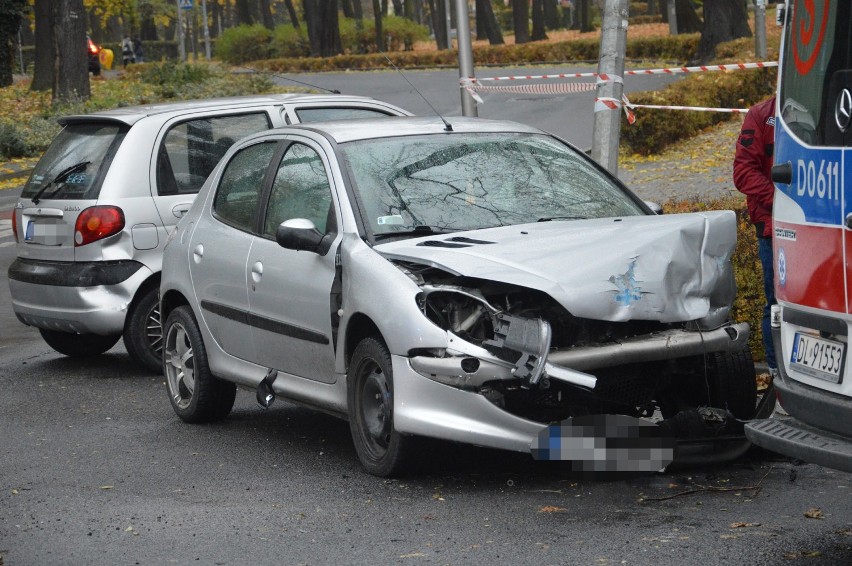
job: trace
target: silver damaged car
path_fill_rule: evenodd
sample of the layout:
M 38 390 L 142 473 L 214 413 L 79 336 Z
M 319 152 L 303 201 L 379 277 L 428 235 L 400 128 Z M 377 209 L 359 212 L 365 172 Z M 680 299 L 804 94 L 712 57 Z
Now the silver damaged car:
M 395 117 L 283 127 L 250 136 L 231 147 L 166 245 L 160 294 L 164 339 L 164 369 L 170 401 L 178 416 L 189 423 L 223 419 L 231 411 L 238 385 L 255 391 L 260 404 L 267 407 L 277 396 L 346 418 L 361 462 L 369 473 L 385 476 L 401 473 L 414 460 L 418 435 L 533 454 L 536 458 L 586 461 L 585 471 L 659 470 L 678 455 L 668 442 L 691 436 L 694 421 L 746 419 L 755 412 L 754 366 L 747 345 L 748 325 L 729 320 L 735 289 L 730 259 L 736 243 L 735 217 L 731 210 L 660 216 L 582 152 L 547 133 L 508 121 Z M 606 451 L 588 450 L 588 430 Z M 623 438 L 607 438 L 607 431 L 633 430 Z

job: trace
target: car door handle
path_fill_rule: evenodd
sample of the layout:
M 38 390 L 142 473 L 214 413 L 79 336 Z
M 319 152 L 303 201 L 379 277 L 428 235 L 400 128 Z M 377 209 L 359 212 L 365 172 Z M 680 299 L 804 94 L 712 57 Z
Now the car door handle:
M 182 204 L 175 205 L 172 209 L 173 215 L 178 218 L 182 218 L 190 209 L 192 203 L 180 203 Z
M 263 266 L 262 262 L 258 261 L 252 265 L 251 272 L 251 277 L 253 282 L 257 283 L 261 280 L 263 272 Z
M 193 250 L 193 259 L 195 263 L 199 263 L 203 257 L 204 253 L 204 249 L 203 244 L 197 244 Z

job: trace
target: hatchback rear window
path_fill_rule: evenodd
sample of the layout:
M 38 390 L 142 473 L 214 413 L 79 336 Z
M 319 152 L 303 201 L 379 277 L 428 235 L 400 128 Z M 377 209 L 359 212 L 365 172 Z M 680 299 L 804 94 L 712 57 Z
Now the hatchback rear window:
M 123 124 L 100 122 L 68 124 L 56 137 L 36 166 L 22 193 L 22 197 L 32 197 L 42 190 L 41 199 L 97 199 L 101 184 L 101 179 L 106 170 L 103 166 L 112 156 L 129 128 Z

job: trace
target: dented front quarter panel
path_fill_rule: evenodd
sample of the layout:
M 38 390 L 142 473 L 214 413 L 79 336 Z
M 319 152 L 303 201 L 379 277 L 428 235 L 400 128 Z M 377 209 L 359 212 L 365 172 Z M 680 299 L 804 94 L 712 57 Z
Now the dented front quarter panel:
M 362 314 L 370 318 L 379 328 L 392 355 L 407 355 L 413 349 L 446 348 L 448 343 L 447 333 L 430 322 L 421 312 L 415 299 L 421 289 L 401 271 L 371 248 L 356 235 L 347 233 L 343 237 L 340 246 L 342 273 L 342 304 L 337 353 L 337 371 L 345 374 L 346 352 L 341 346 L 348 333 L 348 328 L 354 314 Z
M 651 320 L 678 322 L 698 320 L 708 316 L 724 321 L 734 297 L 735 287 L 730 259 L 736 244 L 736 220 L 733 211 L 713 211 L 697 213 L 549 222 L 478 230 L 466 234 L 489 243 L 450 248 L 417 245 L 425 239 L 404 240 L 375 246 L 386 258 L 427 264 L 470 277 L 502 282 L 542 291 L 554 298 L 574 316 L 608 321 Z M 450 235 L 430 236 L 429 240 L 445 240 L 460 233 Z

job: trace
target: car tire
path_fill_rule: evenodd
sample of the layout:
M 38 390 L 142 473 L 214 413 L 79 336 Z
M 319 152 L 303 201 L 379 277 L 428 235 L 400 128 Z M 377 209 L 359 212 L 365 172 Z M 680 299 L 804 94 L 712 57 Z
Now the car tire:
M 369 337 L 362 340 L 355 349 L 350 362 L 347 378 L 347 394 L 350 429 L 357 454 L 366 471 L 376 476 L 387 477 L 398 475 L 405 470 L 409 462 L 413 438 L 395 431 L 393 420 L 393 381 L 391 357 L 385 344 L 377 338 Z
M 710 406 L 719 408 L 726 409 L 738 419 L 752 419 L 756 408 L 757 398 L 756 373 L 750 348 L 746 347 L 740 350 L 713 353 L 708 356 L 708 380 L 710 391 Z
M 68 357 L 87 357 L 101 354 L 111 349 L 118 342 L 120 335 L 110 336 L 106 336 L 91 334 L 77 334 L 45 329 L 38 329 L 42 337 L 49 346 L 56 351 Z
M 162 357 L 163 333 L 161 322 L 158 292 L 157 287 L 150 287 L 132 306 L 126 321 L 123 336 L 124 345 L 133 360 L 153 372 L 160 373 L 163 367 Z
M 184 305 L 176 308 L 170 313 L 166 322 L 164 336 L 163 369 L 170 401 L 175 412 L 184 422 L 197 423 L 211 422 L 224 419 L 230 413 L 235 401 L 236 386 L 213 376 L 208 365 L 206 351 L 199 328 L 190 307 Z

